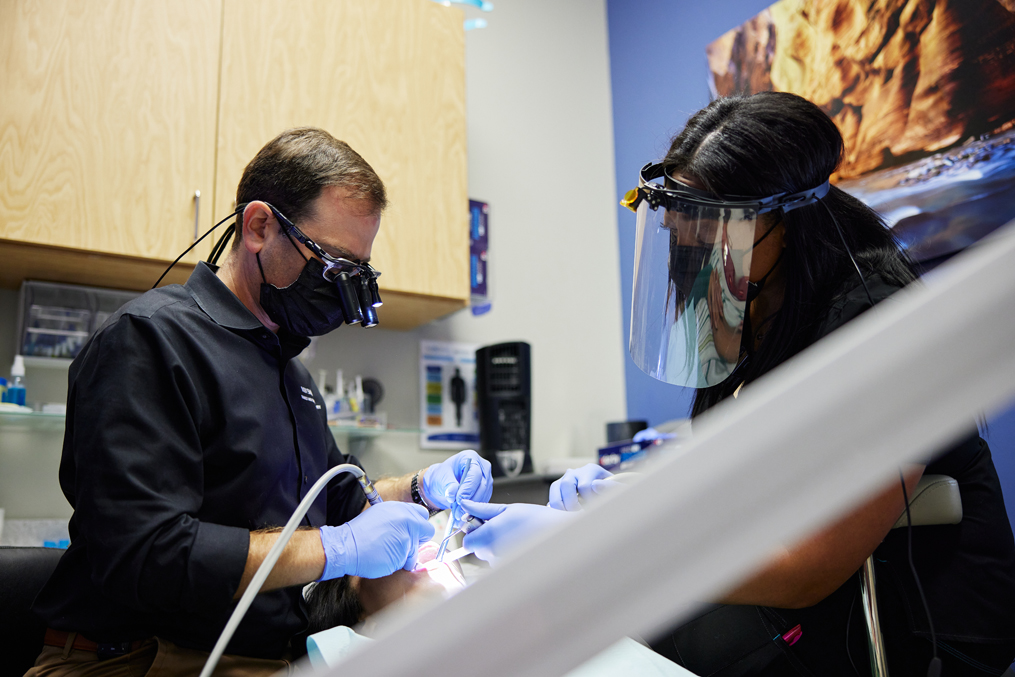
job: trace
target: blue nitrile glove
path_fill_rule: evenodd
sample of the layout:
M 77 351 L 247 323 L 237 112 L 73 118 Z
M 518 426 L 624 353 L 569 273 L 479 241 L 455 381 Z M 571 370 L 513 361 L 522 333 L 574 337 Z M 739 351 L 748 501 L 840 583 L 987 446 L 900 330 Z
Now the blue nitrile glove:
M 551 484 L 549 491 L 549 497 L 548 506 L 557 510 L 574 511 L 583 509 L 580 501 L 588 501 L 601 490 L 607 490 L 618 484 L 609 480 L 614 474 L 598 465 L 590 463 L 580 468 L 567 470 L 563 476 Z
M 649 427 L 636 433 L 631 441 L 638 443 L 646 441 L 666 440 L 674 438 L 676 434 L 670 433 L 661 433 L 654 428 Z
M 575 518 L 576 516 L 541 505 L 521 503 L 503 505 L 463 500 L 462 505 L 467 513 L 487 522 L 464 537 L 463 546 L 469 549 L 479 558 L 492 563 L 513 549 L 547 529 Z
M 419 546 L 433 538 L 434 528 L 428 521 L 429 512 L 422 506 L 409 503 L 390 501 L 371 506 L 349 522 L 339 526 L 322 526 L 319 531 L 326 558 L 325 568 L 320 580 L 327 580 L 347 575 L 353 575 L 365 578 L 377 578 L 389 575 L 402 568 L 412 570 L 415 566 Z
M 483 502 L 488 501 L 492 494 L 492 470 L 490 462 L 480 457 L 478 453 L 472 450 L 465 450 L 440 463 L 434 464 L 427 468 L 423 476 L 423 490 L 426 498 L 435 508 L 446 509 L 451 508 L 454 522 L 459 523 L 463 515 L 461 500 L 466 499 Z

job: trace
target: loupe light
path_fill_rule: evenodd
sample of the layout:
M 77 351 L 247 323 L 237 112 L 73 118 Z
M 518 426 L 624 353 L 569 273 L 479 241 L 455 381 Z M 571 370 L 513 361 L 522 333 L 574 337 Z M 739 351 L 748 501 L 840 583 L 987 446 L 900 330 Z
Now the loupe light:
M 371 301 L 370 305 L 376 308 L 382 306 L 383 302 L 380 295 L 378 284 L 375 277 L 371 277 L 368 283 Z

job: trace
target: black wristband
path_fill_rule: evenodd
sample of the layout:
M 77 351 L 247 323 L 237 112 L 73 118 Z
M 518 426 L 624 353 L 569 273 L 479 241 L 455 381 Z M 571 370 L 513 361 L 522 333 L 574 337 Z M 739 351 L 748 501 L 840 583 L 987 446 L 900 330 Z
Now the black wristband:
M 419 471 L 412 476 L 410 486 L 410 490 L 412 501 L 426 508 L 429 512 L 429 516 L 432 517 L 442 511 L 439 509 L 435 509 L 426 503 L 419 490 L 418 483 Z

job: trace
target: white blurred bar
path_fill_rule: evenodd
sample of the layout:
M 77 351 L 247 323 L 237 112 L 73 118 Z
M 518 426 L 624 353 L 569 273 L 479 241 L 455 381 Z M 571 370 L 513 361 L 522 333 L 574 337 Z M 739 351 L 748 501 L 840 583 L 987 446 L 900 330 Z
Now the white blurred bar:
M 810 533 L 896 475 L 899 464 L 927 458 L 956 436 L 973 429 L 975 415 L 999 410 L 1015 393 L 1015 228 L 1015 222 L 925 277 L 923 286 L 902 291 L 745 390 L 738 400 L 725 402 L 695 422 L 695 439 L 681 451 L 657 462 L 640 482 L 621 488 L 584 512 L 564 529 L 545 536 L 453 598 L 429 610 L 393 619 L 380 639 L 329 673 L 335 675 L 407 675 L 431 665 L 446 677 L 530 675 L 557 676 L 578 665 L 624 635 L 652 635 L 755 569 L 774 548 Z

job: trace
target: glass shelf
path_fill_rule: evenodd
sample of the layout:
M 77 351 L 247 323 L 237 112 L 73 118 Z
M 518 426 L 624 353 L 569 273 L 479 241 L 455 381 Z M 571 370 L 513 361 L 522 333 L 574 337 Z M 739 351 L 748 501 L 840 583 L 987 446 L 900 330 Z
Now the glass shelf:
M 68 370 L 74 359 L 68 358 L 40 357 L 30 356 L 24 356 L 24 363 L 27 368 L 34 368 L 55 369 Z
M 350 439 L 370 439 L 387 435 L 418 435 L 422 433 L 422 429 L 405 427 L 365 427 L 329 424 L 329 430 L 336 436 L 344 436 Z
M 30 412 L 13 412 L 0 410 L 0 433 L 7 430 L 48 432 L 55 431 L 63 431 L 65 423 L 65 415 L 56 413 Z
M 65 424 L 65 415 L 56 413 L 0 411 L 0 432 L 7 430 L 32 431 L 62 431 Z M 422 433 L 422 429 L 405 427 L 364 427 L 337 425 L 329 425 L 329 429 L 333 435 L 346 437 L 350 439 L 369 439 L 389 435 L 418 435 Z

